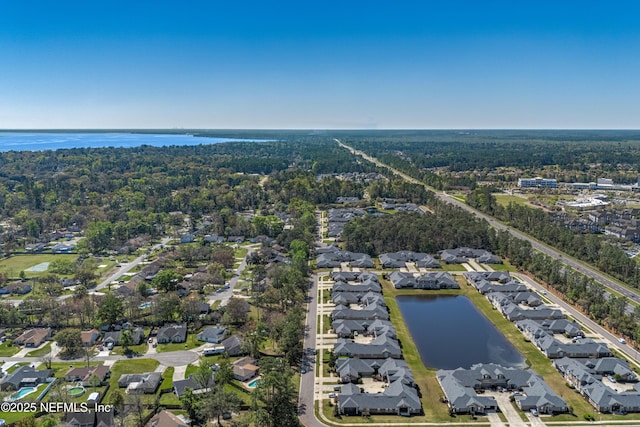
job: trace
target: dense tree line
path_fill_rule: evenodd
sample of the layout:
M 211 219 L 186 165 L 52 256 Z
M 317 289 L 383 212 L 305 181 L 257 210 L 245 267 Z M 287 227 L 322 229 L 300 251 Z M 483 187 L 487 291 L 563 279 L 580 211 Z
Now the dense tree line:
M 440 202 L 432 213 L 421 215 L 413 213 L 401 213 L 379 217 L 367 216 L 354 220 L 347 224 L 342 235 L 346 250 L 376 255 L 380 253 L 404 250 L 432 253 L 445 249 L 463 246 L 492 249 L 492 230 L 488 228 L 486 224 L 458 208 Z

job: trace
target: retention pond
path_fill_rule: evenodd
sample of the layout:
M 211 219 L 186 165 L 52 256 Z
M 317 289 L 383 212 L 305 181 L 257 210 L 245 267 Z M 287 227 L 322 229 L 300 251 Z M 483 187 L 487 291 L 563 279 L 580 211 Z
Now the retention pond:
M 525 367 L 524 358 L 490 321 L 481 313 L 466 296 L 436 295 L 409 296 L 404 295 L 395 298 L 425 366 L 442 369 L 468 368 L 477 363 L 495 363 L 507 367 Z

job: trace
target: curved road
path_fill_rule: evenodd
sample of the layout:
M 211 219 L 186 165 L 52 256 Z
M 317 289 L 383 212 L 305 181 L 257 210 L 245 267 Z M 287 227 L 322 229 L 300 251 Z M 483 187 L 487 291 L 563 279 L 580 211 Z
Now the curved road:
M 385 164 L 359 150 L 353 148 L 344 144 L 337 139 L 334 139 L 340 146 L 350 151 L 352 154 L 360 156 L 380 167 L 386 168 L 396 175 L 409 182 L 420 185 L 431 191 L 441 200 L 454 205 L 471 213 L 477 217 L 485 220 L 493 227 L 499 230 L 508 232 L 516 238 L 527 241 L 531 244 L 533 248 L 555 259 L 559 260 L 567 266 L 597 281 L 606 287 L 635 301 L 640 301 L 640 293 L 629 289 L 623 286 L 605 274 L 591 267 L 589 267 L 563 252 L 544 244 L 530 236 L 504 224 L 489 216 L 453 198 L 446 193 L 434 189 L 416 179 L 409 176 L 400 171 Z M 635 308 L 633 304 L 627 304 L 627 313 L 633 312 Z

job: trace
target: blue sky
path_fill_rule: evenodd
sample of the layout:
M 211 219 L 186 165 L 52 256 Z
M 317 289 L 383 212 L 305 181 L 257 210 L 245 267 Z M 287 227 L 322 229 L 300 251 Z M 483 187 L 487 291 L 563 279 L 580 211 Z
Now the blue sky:
M 640 25 L 636 24 L 640 11 L 638 2 L 564 1 L 333 1 L 89 1 L 9 0 L 0 2 L 0 128 L 426 128 L 640 128 Z

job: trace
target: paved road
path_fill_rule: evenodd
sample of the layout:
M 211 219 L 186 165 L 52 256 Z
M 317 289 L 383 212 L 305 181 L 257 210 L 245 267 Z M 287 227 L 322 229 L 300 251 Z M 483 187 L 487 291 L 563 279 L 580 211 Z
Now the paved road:
M 314 408 L 315 362 L 310 364 L 310 366 L 305 374 L 301 374 L 299 399 L 298 403 L 300 420 L 305 427 L 327 427 L 316 418 Z M 309 354 L 310 350 L 315 349 L 316 344 L 317 316 L 318 303 L 317 299 L 318 293 L 318 278 L 316 274 L 311 277 L 311 285 L 308 295 L 307 314 L 305 326 L 305 337 L 303 342 L 305 351 L 307 355 L 307 359 L 316 358 L 311 354 Z
M 246 256 L 241 262 L 234 275 L 229 281 L 229 288 L 223 292 L 215 293 L 206 296 L 210 305 L 216 300 L 221 300 L 220 306 L 223 306 L 227 304 L 229 300 L 234 294 L 234 289 L 242 273 L 247 265 L 247 260 L 252 253 L 257 249 L 253 247 L 248 247 L 248 251 Z
M 473 214 L 477 217 L 486 220 L 490 225 L 499 230 L 505 231 L 518 238 L 530 242 L 533 248 L 555 259 L 559 260 L 567 266 L 576 270 L 595 280 L 605 286 L 635 301 L 640 302 L 640 292 L 630 290 L 619 284 L 608 276 L 594 268 L 586 266 L 574 258 L 556 249 L 550 247 L 542 243 L 528 235 L 510 227 L 450 196 L 445 192 L 438 191 L 430 187 L 416 179 L 405 174 L 393 168 L 362 152 L 344 144 L 337 139 L 334 139 L 338 144 L 352 153 L 360 156 L 378 166 L 388 169 L 396 175 L 411 183 L 422 185 L 429 190 L 435 193 L 436 197 L 445 202 L 452 204 Z M 632 304 L 627 304 L 627 312 L 631 313 L 635 308 Z
M 112 282 L 116 282 L 122 276 L 134 268 L 147 259 L 147 254 L 143 254 L 132 261 L 128 263 L 121 265 L 114 273 L 104 280 L 94 288 L 88 291 L 93 292 L 99 291 L 109 286 Z M 163 246 L 167 244 L 171 239 L 170 237 L 164 237 L 160 243 L 156 244 L 151 247 L 150 251 L 154 251 L 159 249 Z M 73 296 L 72 294 L 62 295 L 63 296 L 58 297 L 59 300 L 63 300 L 69 298 Z

